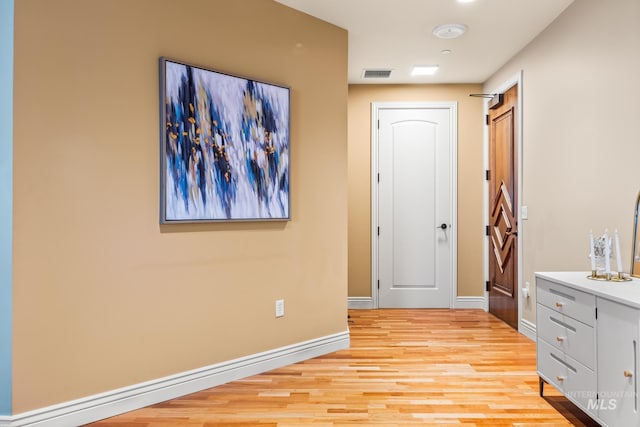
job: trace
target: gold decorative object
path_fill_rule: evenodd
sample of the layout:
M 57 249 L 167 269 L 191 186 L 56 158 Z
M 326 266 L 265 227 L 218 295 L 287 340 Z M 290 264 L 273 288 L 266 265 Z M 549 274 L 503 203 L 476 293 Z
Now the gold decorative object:
M 617 282 L 624 282 L 633 280 L 623 272 L 621 257 L 620 244 L 618 230 L 616 229 L 614 234 L 615 238 L 615 257 L 618 271 L 614 274 L 611 270 L 612 246 L 612 240 L 607 229 L 601 237 L 594 239 L 593 232 L 589 232 L 590 246 L 591 274 L 586 278 L 594 280 Z
M 614 274 L 610 273 L 606 274 L 597 274 L 596 271 L 592 271 L 590 275 L 586 278 L 593 280 L 608 281 L 617 282 L 622 282 L 631 281 L 631 278 L 624 275 L 624 273 L 618 273 Z
M 640 192 L 636 201 L 634 213 L 633 235 L 632 258 L 630 274 L 633 277 L 640 277 L 640 234 L 639 230 L 640 224 L 639 220 L 640 206 Z

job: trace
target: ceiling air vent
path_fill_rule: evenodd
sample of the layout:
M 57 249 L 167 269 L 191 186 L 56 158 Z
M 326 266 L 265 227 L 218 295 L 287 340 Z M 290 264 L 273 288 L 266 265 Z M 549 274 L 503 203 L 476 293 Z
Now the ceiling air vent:
M 366 79 L 367 78 L 389 78 L 392 70 L 376 69 L 364 69 L 363 72 L 362 77 Z

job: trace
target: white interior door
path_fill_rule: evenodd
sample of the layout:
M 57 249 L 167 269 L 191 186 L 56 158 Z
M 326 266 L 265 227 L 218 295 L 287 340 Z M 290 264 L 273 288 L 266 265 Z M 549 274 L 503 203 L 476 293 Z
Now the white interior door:
M 451 155 L 452 137 L 451 108 L 383 108 L 378 111 L 378 228 L 376 232 L 378 240 L 378 307 L 399 308 L 447 308 L 452 306 L 451 267 L 452 260 Z

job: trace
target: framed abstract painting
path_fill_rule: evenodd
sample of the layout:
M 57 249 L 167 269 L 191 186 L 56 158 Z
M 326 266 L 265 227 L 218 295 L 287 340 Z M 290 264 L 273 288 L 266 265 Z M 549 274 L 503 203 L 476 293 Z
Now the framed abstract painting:
M 290 88 L 274 84 L 232 75 L 171 60 L 163 57 L 160 62 L 160 223 L 184 222 L 290 220 L 289 168 L 290 164 Z

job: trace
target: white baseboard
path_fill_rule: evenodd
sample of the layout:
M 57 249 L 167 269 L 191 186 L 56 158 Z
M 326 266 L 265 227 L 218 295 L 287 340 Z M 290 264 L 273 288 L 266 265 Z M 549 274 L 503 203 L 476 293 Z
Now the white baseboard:
M 459 296 L 455 298 L 454 307 L 456 309 L 484 309 L 485 303 L 485 298 L 480 296 L 478 297 L 461 297 Z
M 0 418 L 0 427 L 19 427 L 26 426 L 49 427 L 65 427 L 84 424 L 110 417 L 130 411 L 247 377 L 347 348 L 350 344 L 349 330 L 343 332 L 256 354 L 158 379 L 80 399 L 11 416 Z
M 348 297 L 348 309 L 374 309 L 374 303 L 373 298 L 369 297 Z
M 485 305 L 485 297 L 456 297 L 453 308 L 458 309 L 483 309 Z M 373 299 L 370 297 L 348 297 L 348 309 L 375 309 Z
M 521 319 L 520 323 L 519 332 L 535 342 L 536 340 L 536 325 L 533 323 L 525 319 Z

